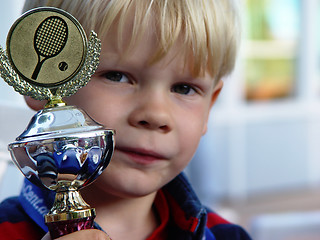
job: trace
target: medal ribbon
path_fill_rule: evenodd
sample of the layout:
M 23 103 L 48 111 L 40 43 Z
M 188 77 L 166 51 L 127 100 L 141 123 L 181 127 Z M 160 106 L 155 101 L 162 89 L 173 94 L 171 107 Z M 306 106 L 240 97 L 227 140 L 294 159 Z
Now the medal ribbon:
M 55 195 L 55 193 L 49 190 L 42 189 L 39 187 L 31 183 L 29 180 L 25 179 L 19 198 L 20 203 L 24 210 L 33 221 L 37 224 L 46 232 L 48 232 L 48 229 L 46 225 L 44 220 L 44 216 L 49 212 L 50 207 L 53 203 Z

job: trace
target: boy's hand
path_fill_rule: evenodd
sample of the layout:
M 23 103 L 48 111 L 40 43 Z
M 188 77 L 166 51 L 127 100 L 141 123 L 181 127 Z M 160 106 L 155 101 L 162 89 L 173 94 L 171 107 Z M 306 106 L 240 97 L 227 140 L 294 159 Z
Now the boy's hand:
M 112 240 L 109 236 L 102 231 L 94 229 L 90 230 L 83 230 L 72 233 L 59 238 L 56 240 L 70 240 L 74 239 L 79 240 L 86 240 L 90 239 L 95 240 Z M 52 240 L 49 233 L 48 233 L 41 239 L 44 240 Z

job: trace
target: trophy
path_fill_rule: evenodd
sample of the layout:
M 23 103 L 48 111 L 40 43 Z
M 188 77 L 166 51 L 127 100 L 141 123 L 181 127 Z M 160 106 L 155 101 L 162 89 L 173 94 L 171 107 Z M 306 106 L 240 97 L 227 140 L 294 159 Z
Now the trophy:
M 0 76 L 18 92 L 23 95 L 39 100 L 49 100 L 44 109 L 37 112 L 33 117 L 25 130 L 8 148 L 14 162 L 27 179 L 36 185 L 56 192 L 54 204 L 49 213 L 45 216 L 45 220 L 52 237 L 56 238 L 78 230 L 93 228 L 93 220 L 95 216 L 95 210 L 84 201 L 78 190 L 86 186 L 96 179 L 109 164 L 114 148 L 114 131 L 106 128 L 92 119 L 82 110 L 74 106 L 67 106 L 62 99 L 76 93 L 78 89 L 86 85 L 98 66 L 101 44 L 96 35 L 92 30 L 88 40 L 82 27 L 76 19 L 68 13 L 60 9 L 48 7 L 43 7 L 30 10 L 24 14 L 14 23 L 9 32 L 7 39 L 6 52 L 0 46 Z

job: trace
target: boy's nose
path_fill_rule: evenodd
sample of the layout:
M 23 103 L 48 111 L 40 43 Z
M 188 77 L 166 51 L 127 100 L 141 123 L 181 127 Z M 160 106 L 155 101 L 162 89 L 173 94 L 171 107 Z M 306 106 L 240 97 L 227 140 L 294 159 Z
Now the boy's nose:
M 155 96 L 149 96 L 145 96 L 141 98 L 139 102 L 129 116 L 129 121 L 130 125 L 140 128 L 148 129 L 151 130 L 155 130 L 164 133 L 170 132 L 172 129 L 172 120 L 170 112 L 170 104 L 162 99 L 158 98 Z

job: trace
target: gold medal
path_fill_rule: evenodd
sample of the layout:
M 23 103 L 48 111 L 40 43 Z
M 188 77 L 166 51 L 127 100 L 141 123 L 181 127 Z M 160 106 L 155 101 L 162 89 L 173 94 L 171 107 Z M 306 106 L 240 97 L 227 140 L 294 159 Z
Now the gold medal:
M 68 13 L 60 9 L 47 7 L 34 9 L 25 13 L 14 23 L 9 32 L 7 39 L 7 53 L 0 48 L 0 73 L 6 82 L 22 95 L 27 95 L 39 100 L 45 100 L 60 99 L 72 95 L 80 88 L 86 85 L 97 67 L 99 62 L 100 48 L 101 44 L 95 33 L 91 32 L 88 42 L 82 27 L 76 19 Z

